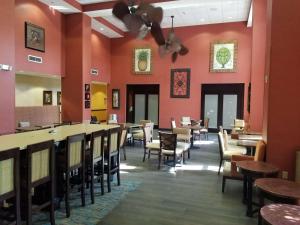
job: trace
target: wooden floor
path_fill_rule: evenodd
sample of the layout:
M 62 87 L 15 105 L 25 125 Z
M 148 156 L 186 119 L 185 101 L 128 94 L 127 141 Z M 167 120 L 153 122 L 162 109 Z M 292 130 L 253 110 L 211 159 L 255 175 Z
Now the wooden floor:
M 217 176 L 217 168 L 219 158 L 216 135 L 209 135 L 209 141 L 201 142 L 200 148 L 193 149 L 191 159 L 182 167 L 178 167 L 176 173 L 166 166 L 159 171 L 156 169 L 157 165 L 157 156 L 152 156 L 152 159 L 143 163 L 142 160 L 142 147 L 127 148 L 127 161 L 122 161 L 125 166 L 121 179 L 138 180 L 141 184 L 136 191 L 129 193 L 111 213 L 107 216 L 98 224 L 105 225 L 210 225 L 252 225 L 257 224 L 257 218 L 249 218 L 245 216 L 245 205 L 241 203 L 242 195 L 242 182 L 238 181 L 228 181 L 224 195 L 221 191 L 221 180 L 222 176 Z

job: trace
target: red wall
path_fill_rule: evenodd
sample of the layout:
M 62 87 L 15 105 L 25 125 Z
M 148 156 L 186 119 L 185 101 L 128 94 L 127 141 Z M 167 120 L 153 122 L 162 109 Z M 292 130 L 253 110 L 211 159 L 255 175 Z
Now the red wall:
M 289 172 L 290 178 L 294 178 L 295 162 L 295 154 L 296 150 L 300 145 L 300 134 L 299 130 L 300 124 L 300 108 L 299 101 L 300 97 L 299 86 L 300 82 L 299 73 L 300 45 L 299 46 L 300 29 L 296 29 L 300 23 L 300 16 L 299 11 L 300 5 L 300 1 L 296 0 L 285 1 L 277 0 L 273 0 L 273 6 L 268 14 L 272 14 L 271 34 L 270 41 L 271 49 L 268 60 L 270 62 L 269 66 L 268 95 L 268 105 L 265 105 L 268 111 L 267 120 L 268 127 L 267 132 L 267 161 L 272 163 Z
M 16 71 L 36 72 L 36 73 L 60 75 L 64 75 L 64 31 L 63 33 L 64 25 L 64 17 L 61 13 L 52 10 L 44 4 L 36 0 L 16 0 L 15 11 L 15 27 L 16 37 L 15 44 L 17 52 L 16 57 Z M 24 39 L 25 27 L 24 22 L 29 22 L 44 28 L 45 30 L 45 53 L 25 48 Z M 28 62 L 27 57 L 30 54 L 37 56 L 43 57 L 43 64 Z
M 0 134 L 2 134 L 14 132 L 15 124 L 14 118 L 15 100 L 15 78 L 14 74 L 15 54 L 14 38 L 15 40 L 14 19 L 14 0 L 2 0 L 0 10 L 0 28 L 1 26 L 0 35 L 0 47 L 1 51 L 0 56 L 0 64 L 7 64 L 13 66 L 13 71 L 5 72 L 7 71 L 0 71 L 0 130 Z
M 95 31 L 92 31 L 91 37 L 92 53 L 92 68 L 96 68 L 100 71 L 98 76 L 93 76 L 90 78 L 94 81 L 98 81 L 101 82 L 110 83 L 111 69 L 111 43 L 110 39 Z
M 178 28 L 174 31 L 182 40 L 184 44 L 188 47 L 190 51 L 188 55 L 183 57 L 179 57 L 175 64 L 171 63 L 170 54 L 161 60 L 157 52 L 157 46 L 151 37 L 145 40 L 137 40 L 130 37 L 112 40 L 111 61 L 112 68 L 111 83 L 110 88 L 121 88 L 121 106 L 120 110 L 109 110 L 113 113 L 117 113 L 121 121 L 125 121 L 126 105 L 126 84 L 160 84 L 160 128 L 169 128 L 170 124 L 170 118 L 174 116 L 176 120 L 180 120 L 181 116 L 190 116 L 194 118 L 200 118 L 201 83 L 245 83 L 245 90 L 250 80 L 251 56 L 251 42 L 252 30 L 246 27 L 245 23 L 232 23 L 230 24 L 224 24 Z M 232 40 L 234 39 L 238 41 L 238 52 L 237 73 L 209 73 L 210 49 L 210 43 L 219 40 Z M 186 99 L 180 99 L 170 98 L 170 70 L 173 68 L 191 68 L 191 73 L 190 98 Z M 134 47 L 144 47 L 149 45 L 153 50 L 153 69 L 152 75 L 134 75 L 132 72 L 132 55 Z M 246 107 L 247 99 L 247 89 L 245 92 L 245 101 L 244 118 L 248 118 Z M 111 107 L 111 97 L 108 100 L 108 106 Z

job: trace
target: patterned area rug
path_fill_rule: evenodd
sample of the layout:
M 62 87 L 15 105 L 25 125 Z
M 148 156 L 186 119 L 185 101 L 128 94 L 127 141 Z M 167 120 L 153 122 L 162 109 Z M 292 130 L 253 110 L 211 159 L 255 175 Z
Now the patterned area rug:
M 65 208 L 63 201 L 60 209 L 56 211 L 55 217 L 56 219 L 56 225 L 95 225 L 99 223 L 111 210 L 119 204 L 120 200 L 122 200 L 128 193 L 133 191 L 139 186 L 141 182 L 135 181 L 121 180 L 121 186 L 117 186 L 116 184 L 112 183 L 112 192 L 107 194 L 107 189 L 105 186 L 105 194 L 101 197 L 101 192 L 100 185 L 97 183 L 95 186 L 95 204 L 91 204 L 90 198 L 90 194 L 89 189 L 86 189 L 86 206 L 81 208 L 81 203 L 80 192 L 75 192 L 75 190 L 71 193 L 70 200 L 71 212 L 71 216 L 66 219 Z M 49 213 L 39 213 L 38 215 L 33 217 L 33 224 L 38 225 L 50 225 L 49 220 Z

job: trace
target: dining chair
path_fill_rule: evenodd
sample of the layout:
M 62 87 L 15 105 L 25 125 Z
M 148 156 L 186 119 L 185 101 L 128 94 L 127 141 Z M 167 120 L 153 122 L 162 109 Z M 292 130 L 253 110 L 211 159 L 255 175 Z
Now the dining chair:
M 85 154 L 86 168 L 88 179 L 87 178 L 89 184 L 91 184 L 90 187 L 91 201 L 93 205 L 95 201 L 94 196 L 94 188 L 95 188 L 94 184 L 95 176 L 98 178 L 101 184 L 101 193 L 103 196 L 104 192 L 104 147 L 105 137 L 107 137 L 107 131 L 103 130 L 91 133 L 91 143 L 90 147 L 86 150 Z
M 185 154 L 187 151 L 188 155 L 188 159 L 190 159 L 190 153 L 191 137 L 192 139 L 191 133 L 191 129 L 187 128 L 174 128 L 172 132 L 173 133 L 177 134 L 177 144 L 181 146 L 183 146 L 184 151 L 183 160 L 184 162 L 185 160 Z
M 105 161 L 104 172 L 107 176 L 107 182 L 108 192 L 111 192 L 111 177 L 116 173 L 117 173 L 117 177 L 118 187 L 120 184 L 120 138 L 121 134 L 120 127 L 115 127 L 117 128 L 112 128 L 108 130 L 108 133 L 107 144 L 105 148 L 104 157 Z
M 20 163 L 19 148 L 15 148 L 13 149 L 9 149 L 4 151 L 0 151 L 0 202 L 3 202 L 9 199 L 14 199 L 13 203 L 14 211 L 14 216 L 13 221 L 9 221 L 9 224 L 21 225 L 20 204 L 20 176 L 19 171 L 20 171 L 19 167 Z M 5 221 L 0 220 L 0 224 Z M 2 218 L 5 219 L 7 218 Z
M 238 146 L 232 146 L 231 149 L 228 145 L 226 146 L 225 144 L 224 137 L 223 133 L 219 132 L 218 135 L 219 150 L 220 160 L 219 164 L 218 175 L 220 174 L 220 171 L 224 161 L 230 161 L 232 155 L 241 155 L 245 153 L 246 151 L 246 149 Z
M 123 151 L 124 160 L 126 160 L 126 144 L 128 136 L 127 127 L 126 129 L 125 127 L 121 129 L 121 136 L 120 145 L 120 149 L 124 150 Z
M 44 210 L 49 211 L 50 217 L 50 221 L 51 225 L 55 225 L 54 203 L 55 199 L 55 168 L 54 163 L 55 157 L 54 144 L 54 140 L 49 140 L 51 141 L 47 141 L 34 144 L 28 146 L 25 154 L 24 152 L 25 157 L 21 159 L 21 165 L 25 165 L 21 170 L 21 176 L 22 180 L 21 185 L 21 197 L 22 201 L 21 205 L 22 211 L 24 211 L 26 215 L 26 225 L 32 225 L 32 214 L 39 211 Z M 35 190 L 38 189 L 38 193 L 37 195 L 46 197 L 44 199 L 40 199 L 33 194 L 32 190 Z
M 226 182 L 227 179 L 239 180 L 243 180 L 243 177 L 237 170 L 236 162 L 241 161 L 264 161 L 266 153 L 266 146 L 265 142 L 261 140 L 257 142 L 256 147 L 255 155 L 254 156 L 242 155 L 232 155 L 231 157 L 231 161 L 229 162 L 225 162 L 224 165 L 223 175 L 222 184 L 222 192 L 224 193 Z
M 203 124 L 204 122 L 204 127 L 200 129 L 200 136 L 202 133 L 207 141 L 208 139 L 208 132 L 209 122 L 209 118 L 205 118 Z
M 144 138 L 143 142 L 144 146 L 144 154 L 143 161 L 144 163 L 147 153 L 148 155 L 148 159 L 149 159 L 152 153 L 155 152 L 157 153 L 154 153 L 158 155 L 158 152 L 160 148 L 159 145 L 159 141 L 153 142 L 153 123 L 147 123 L 143 128 Z
M 172 131 L 175 127 L 176 129 L 176 122 L 174 118 L 171 118 L 171 129 Z
M 184 149 L 179 147 L 177 147 L 177 134 L 175 133 L 159 132 L 160 148 L 159 156 L 158 169 L 160 169 L 161 161 L 162 157 L 168 157 L 173 158 L 172 162 L 172 166 L 173 166 L 175 170 L 176 167 L 177 159 L 180 158 L 181 165 L 183 162 L 183 155 Z
M 191 118 L 186 116 L 183 116 L 181 119 L 181 124 L 182 126 L 186 126 L 191 125 Z
M 71 177 L 72 179 L 72 185 L 79 185 L 81 192 L 81 205 L 85 207 L 85 147 L 86 149 L 85 142 L 85 134 L 83 133 L 81 134 L 73 135 L 67 137 L 66 145 L 66 149 L 62 151 L 58 157 L 57 164 L 59 168 L 58 169 L 60 172 L 60 176 L 63 175 L 63 181 L 66 213 L 66 217 L 70 217 L 70 189 Z M 78 177 L 80 179 L 74 179 Z M 72 172 L 72 177 L 71 175 Z

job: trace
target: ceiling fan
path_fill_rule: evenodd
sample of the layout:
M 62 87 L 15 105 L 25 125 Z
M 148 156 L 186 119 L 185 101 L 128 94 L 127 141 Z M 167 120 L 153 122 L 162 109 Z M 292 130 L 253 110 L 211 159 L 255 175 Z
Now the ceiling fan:
M 141 2 L 139 6 L 134 7 L 134 0 L 129 0 L 128 5 L 123 1 L 119 0 L 114 6 L 112 11 L 114 15 L 124 23 L 130 33 L 141 39 L 142 39 L 148 34 L 149 30 L 159 47 L 159 53 L 161 57 L 169 53 L 173 54 L 172 55 L 172 62 L 175 62 L 179 54 L 180 55 L 186 55 L 189 51 L 181 42 L 179 38 L 175 35 L 173 26 L 173 22 L 174 16 L 172 16 L 172 26 L 171 30 L 168 34 L 167 39 L 165 39 L 162 30 L 160 26 L 163 16 L 163 11 L 161 7 L 155 7 L 148 3 Z

